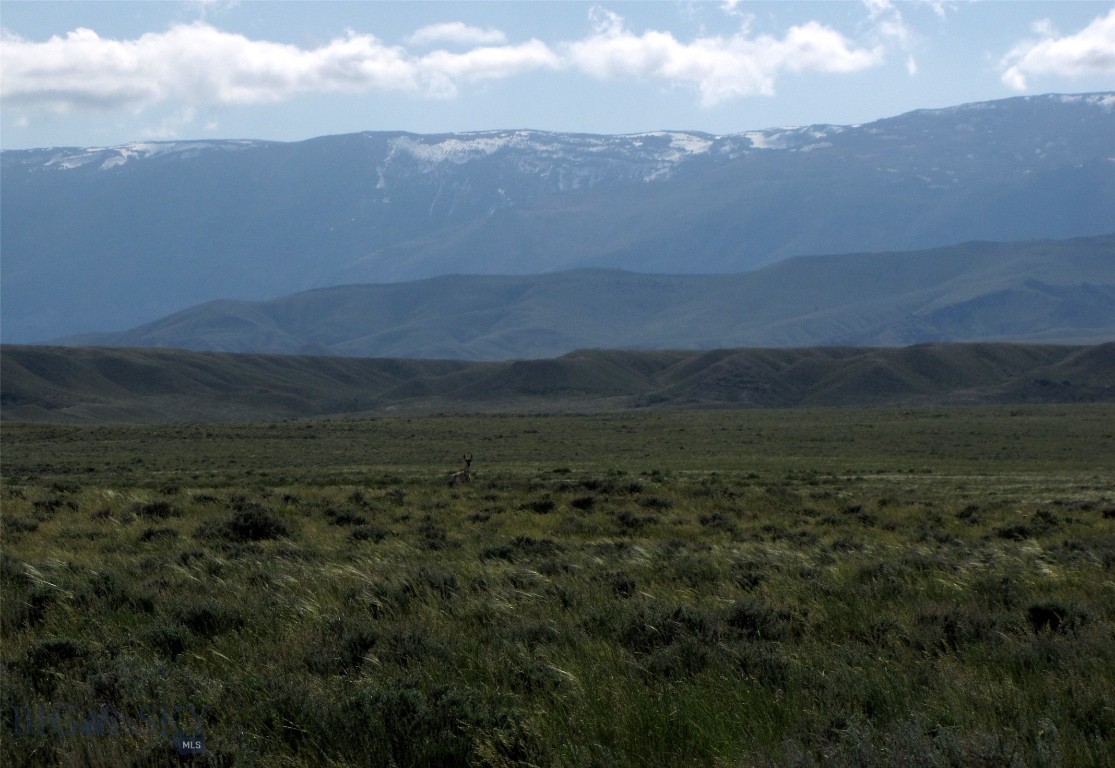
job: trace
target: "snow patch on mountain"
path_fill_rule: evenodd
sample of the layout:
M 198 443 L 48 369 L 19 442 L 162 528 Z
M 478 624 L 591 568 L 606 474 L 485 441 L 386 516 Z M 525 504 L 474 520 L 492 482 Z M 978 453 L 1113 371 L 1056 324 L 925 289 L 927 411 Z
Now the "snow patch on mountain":
M 75 150 L 58 150 L 42 166 L 54 170 L 70 170 L 96 164 L 99 170 L 107 170 L 121 166 L 134 159 L 146 159 L 167 155 L 177 155 L 183 157 L 191 157 L 205 150 L 215 149 L 230 150 L 259 145 L 263 143 L 249 140 L 224 140 L 211 142 L 203 141 L 173 142 L 136 142 L 113 147 L 94 147 Z
M 718 136 L 694 131 L 658 131 L 621 135 L 598 135 L 526 130 L 498 130 L 435 135 L 364 132 L 372 150 L 377 190 L 389 187 L 392 181 L 430 173 L 449 175 L 471 162 L 494 163 L 497 174 L 529 174 L 551 180 L 559 190 L 584 188 L 609 180 L 636 180 L 649 183 L 673 177 L 689 164 L 711 156 L 721 161 L 760 151 L 811 152 L 841 147 L 846 137 L 864 133 L 873 139 L 906 137 L 909 119 L 969 112 L 974 116 L 1010 109 L 1010 101 L 1091 106 L 1108 113 L 1115 111 L 1115 93 L 1025 96 L 1012 100 L 921 110 L 863 126 L 818 125 L 774 128 Z M 270 144 L 251 140 L 136 142 L 114 147 L 70 148 L 4 151 L 5 163 L 58 171 L 82 169 L 110 171 L 155 158 L 190 157 L 203 152 L 233 150 Z
M 1057 98 L 1063 103 L 1082 103 L 1098 107 L 1106 111 L 1111 111 L 1115 106 L 1115 93 L 1108 93 L 1104 94 L 1061 95 Z
M 508 145 L 510 136 L 502 135 L 475 135 L 464 134 L 430 142 L 415 136 L 403 136 L 391 141 L 391 153 L 401 151 L 419 160 L 434 163 L 448 162 L 459 165 L 474 159 L 491 155 Z
M 721 137 L 693 132 L 662 131 L 612 136 L 522 131 L 470 133 L 440 136 L 402 135 L 391 140 L 384 162 L 377 169 L 381 189 L 391 175 L 408 176 L 416 172 L 434 172 L 443 164 L 459 165 L 489 159 L 501 153 L 516 172 L 553 179 L 560 190 L 578 189 L 596 184 L 607 178 L 623 177 L 636 178 L 649 182 L 669 177 L 680 164 L 693 157 L 705 154 L 726 142 L 735 150 L 742 143 L 735 137 Z M 418 161 L 418 169 L 408 163 L 398 165 L 401 160 Z

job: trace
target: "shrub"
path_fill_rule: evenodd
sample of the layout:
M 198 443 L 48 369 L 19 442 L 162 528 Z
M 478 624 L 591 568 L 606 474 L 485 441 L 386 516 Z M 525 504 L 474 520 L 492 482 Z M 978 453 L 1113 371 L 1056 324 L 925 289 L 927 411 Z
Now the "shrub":
M 978 513 L 980 509 L 979 505 L 973 503 L 967 505 L 957 513 L 957 518 L 970 525 L 977 525 L 982 521 Z
M 175 538 L 179 536 L 179 532 L 175 529 L 171 528 L 160 528 L 148 527 L 142 533 L 139 540 L 143 543 L 166 539 Z
M 187 606 L 177 611 L 177 618 L 179 622 L 197 636 L 205 638 L 211 638 L 224 633 L 240 629 L 243 625 L 243 619 L 238 611 L 215 601 L 211 600 L 203 603 Z
M 1000 576 L 989 575 L 976 579 L 973 585 L 973 591 L 983 597 L 989 607 L 993 609 L 1000 608 L 1011 610 L 1019 606 L 1025 596 L 1025 589 L 1018 580 L 1007 575 Z
M 388 531 L 382 527 L 362 525 L 353 530 L 349 537 L 354 542 L 368 541 L 370 540 L 376 543 L 382 542 L 388 535 Z
M 789 610 L 773 607 L 754 599 L 745 599 L 736 602 L 725 613 L 725 624 L 732 631 L 738 635 L 751 640 L 781 640 L 793 636 L 799 636 L 803 629 L 803 622 L 800 616 Z
M 419 527 L 419 545 L 424 549 L 435 551 L 440 551 L 446 549 L 450 546 L 447 530 L 443 527 L 434 523 L 429 517 L 423 521 Z
M 714 617 L 704 611 L 686 606 L 680 606 L 668 611 L 660 608 L 644 609 L 629 620 L 619 633 L 619 640 L 622 645 L 636 653 L 649 654 L 659 648 L 670 645 L 687 636 L 691 636 L 708 642 L 716 635 L 716 622 Z
M 179 655 L 185 651 L 189 644 L 190 634 L 186 628 L 177 622 L 163 622 L 149 629 L 146 633 L 146 641 L 152 648 L 172 661 L 176 660 Z
M 550 498 L 543 498 L 529 502 L 525 505 L 525 509 L 540 514 L 549 514 L 556 510 L 557 506 L 556 502 Z
M 290 532 L 286 525 L 272 512 L 257 504 L 245 505 L 224 521 L 211 521 L 200 526 L 195 535 L 199 538 L 209 538 L 216 537 L 239 543 L 275 539 L 289 536 Z
M 680 680 L 698 673 L 707 667 L 713 659 L 713 654 L 709 647 L 690 636 L 684 636 L 674 643 L 654 650 L 645 661 L 643 667 L 648 675 L 655 679 L 666 680 Z
M 149 520 L 160 520 L 172 517 L 179 517 L 181 514 L 170 502 L 163 500 L 133 505 L 133 512 L 139 516 Z
M 749 643 L 736 645 L 734 650 L 736 654 L 736 665 L 745 676 L 771 688 L 785 687 L 790 671 L 790 664 L 776 645 Z
M 498 559 L 510 562 L 514 562 L 516 555 L 516 551 L 514 547 L 509 544 L 505 544 L 485 548 L 481 551 L 480 556 L 481 560 L 491 560 Z
M 154 598 L 150 595 L 136 590 L 115 572 L 103 571 L 92 576 L 86 586 L 78 592 L 77 598 L 79 605 L 90 606 L 99 604 L 105 608 L 112 611 L 124 609 L 148 613 L 155 611 Z
M 444 598 L 449 598 L 455 595 L 460 589 L 460 580 L 454 571 L 432 566 L 421 566 L 416 575 L 416 582 L 421 585 L 431 590 Z
M 589 511 L 593 509 L 596 503 L 596 497 L 591 495 L 581 495 L 571 500 L 570 505 L 574 508 L 583 511 Z
M 919 611 L 917 621 L 922 630 L 921 635 L 913 640 L 923 650 L 933 652 L 947 651 L 954 652 L 974 643 L 985 641 L 992 637 L 997 626 L 996 618 L 984 611 L 958 607 L 946 607 L 939 605 L 927 605 Z
M 324 513 L 326 517 L 330 518 L 330 524 L 338 526 L 360 526 L 367 525 L 368 521 L 366 517 L 351 510 L 347 509 L 336 509 L 332 507 L 328 507 Z
M 43 620 L 49 607 L 57 601 L 57 594 L 54 588 L 43 585 L 36 585 L 28 591 L 23 601 L 14 600 L 10 591 L 5 590 L 4 601 L 6 612 L 5 618 L 11 621 L 18 626 L 37 627 Z
M 78 511 L 79 505 L 76 501 L 57 498 L 42 500 L 36 500 L 32 502 L 33 509 L 39 513 L 48 514 L 57 512 L 64 508 L 74 511 Z
M 29 533 L 37 531 L 39 527 L 39 522 L 28 518 L 16 516 L 6 516 L 0 519 L 4 532 L 10 535 L 14 535 L 22 533 Z
M 640 516 L 635 514 L 629 510 L 621 510 L 615 517 L 621 532 L 629 534 L 639 531 L 647 525 L 656 522 L 656 518 L 650 515 Z
M 635 579 L 625 572 L 608 573 L 604 578 L 611 591 L 616 597 L 624 599 L 630 598 L 636 593 L 637 587 L 637 583 Z
M 37 669 L 46 669 L 59 666 L 69 661 L 82 658 L 88 654 L 88 650 L 79 641 L 65 637 L 43 639 L 28 649 L 26 656 L 27 663 Z
M 1030 606 L 1027 612 L 1027 620 L 1035 633 L 1047 631 L 1059 634 L 1067 634 L 1075 631 L 1087 623 L 1089 616 L 1084 612 L 1072 606 L 1053 601 L 1043 601 Z
M 27 675 L 36 691 L 48 695 L 53 691 L 60 677 L 56 672 L 60 669 L 68 670 L 67 676 L 81 676 L 77 668 L 83 665 L 91 653 L 86 645 L 79 641 L 68 637 L 45 638 L 34 644 L 27 650 L 22 663 L 22 670 Z
M 766 567 L 762 563 L 740 559 L 732 564 L 732 578 L 735 584 L 745 591 L 752 591 L 769 578 L 765 572 Z
M 1030 538 L 1034 535 L 1033 529 L 1025 523 L 1016 523 L 999 527 L 994 531 L 997 537 L 1012 541 L 1023 541 Z
M 702 526 L 715 530 L 731 532 L 736 530 L 736 526 L 733 520 L 723 513 L 718 511 L 708 515 L 704 515 L 700 516 L 699 521 Z
M 561 546 L 553 540 L 548 538 L 540 539 L 535 539 L 529 536 L 520 535 L 511 539 L 510 543 L 514 548 L 523 553 L 535 556 L 544 556 L 551 555 L 561 550 Z

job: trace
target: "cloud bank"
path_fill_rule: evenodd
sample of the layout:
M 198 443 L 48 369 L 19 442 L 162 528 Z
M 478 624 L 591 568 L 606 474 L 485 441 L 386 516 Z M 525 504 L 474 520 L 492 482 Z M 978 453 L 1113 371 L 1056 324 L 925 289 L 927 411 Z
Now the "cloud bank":
M 1082 30 L 1072 35 L 1058 36 L 1049 21 L 1037 22 L 1035 32 L 1042 36 L 1038 39 L 1020 42 L 1002 60 L 1002 80 L 1009 87 L 1018 91 L 1027 91 L 1031 76 L 1053 75 L 1068 77 L 1103 75 L 1115 75 L 1115 7 L 1105 16 L 1099 17 Z
M 568 60 L 570 65 L 598 79 L 631 76 L 697 87 L 703 105 L 712 106 L 729 99 L 756 94 L 771 95 L 774 91 L 776 76 L 785 71 L 812 71 L 834 73 L 854 72 L 879 64 L 884 56 L 882 46 L 870 49 L 858 48 L 840 33 L 815 21 L 791 27 L 782 38 L 765 35 L 750 37 L 743 33 L 731 36 L 700 37 L 689 43 L 680 42 L 670 32 L 648 31 L 637 35 L 626 29 L 621 18 L 611 13 L 599 13 L 596 33 L 588 38 L 568 45 Z
M 536 39 L 511 45 L 502 31 L 453 22 L 424 26 L 405 39 L 406 46 L 388 44 L 371 35 L 351 31 L 314 49 L 252 38 L 222 30 L 203 20 L 128 40 L 109 39 L 83 27 L 45 41 L 32 41 L 4 32 L 0 95 L 8 105 L 68 110 L 93 109 L 138 111 L 165 102 L 194 107 L 274 103 L 312 92 L 398 92 L 426 98 L 453 97 L 464 83 L 508 78 L 536 70 L 563 70 L 602 79 L 635 78 L 694 89 L 706 107 L 739 97 L 773 93 L 778 76 L 787 72 L 850 73 L 878 65 L 884 57 L 884 45 L 860 46 L 839 32 L 814 20 L 790 28 L 782 36 L 751 35 L 746 24 L 732 36 L 702 36 L 687 42 L 661 31 L 630 32 L 618 15 L 594 9 L 594 31 L 581 40 L 550 45 Z M 872 0 L 887 7 L 888 0 Z
M 146 34 L 134 40 L 105 39 L 85 28 L 39 43 L 9 35 L 3 36 L 3 68 L 0 72 L 0 96 L 15 105 L 46 106 L 66 110 L 78 108 L 139 109 L 161 102 L 173 101 L 193 105 L 241 105 L 274 103 L 309 92 L 396 91 L 431 97 L 454 96 L 459 82 L 507 77 L 537 68 L 553 68 L 560 64 L 556 55 L 536 39 L 521 44 L 477 48 L 461 53 L 440 50 L 416 57 L 402 47 L 385 44 L 372 35 L 351 32 L 318 48 L 306 49 L 293 45 L 250 39 L 201 22 L 174 26 L 165 32 Z M 426 39 L 457 33 L 469 34 L 469 29 L 427 30 Z
M 754 19 L 729 0 L 720 9 L 739 23 L 735 33 L 680 39 L 668 30 L 633 31 L 619 15 L 596 7 L 590 17 L 591 31 L 580 39 L 549 44 L 537 39 L 512 44 L 501 30 L 450 22 L 422 27 L 395 45 L 371 35 L 352 31 L 313 48 L 231 34 L 203 20 L 128 39 L 110 39 L 84 27 L 44 41 L 30 41 L 4 31 L 1 38 L 0 96 L 6 106 L 64 111 L 95 110 L 140 112 L 157 104 L 169 105 L 184 116 L 213 107 L 278 103 L 309 93 L 393 92 L 421 98 L 452 98 L 467 84 L 507 79 L 544 69 L 603 80 L 634 79 L 690 90 L 706 108 L 749 96 L 774 94 L 779 79 L 791 73 L 851 74 L 883 65 L 892 54 L 912 76 L 919 69 L 911 51 L 911 32 L 892 0 L 862 0 L 865 21 L 855 39 L 814 19 L 773 34 L 755 34 L 751 28 Z M 1025 90 L 1034 76 L 1115 74 L 1115 9 L 1075 34 L 1059 36 L 1049 23 L 1035 25 L 1037 38 L 1017 44 L 1000 62 L 1002 80 L 1012 89 Z

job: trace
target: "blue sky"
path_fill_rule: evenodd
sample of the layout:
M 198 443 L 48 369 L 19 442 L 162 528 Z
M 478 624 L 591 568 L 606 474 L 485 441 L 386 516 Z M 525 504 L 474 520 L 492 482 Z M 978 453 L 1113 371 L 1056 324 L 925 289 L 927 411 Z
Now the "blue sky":
M 0 5 L 0 143 L 5 149 L 50 146 L 100 146 L 147 140 L 247 138 L 289 141 L 364 130 L 404 130 L 425 133 L 512 128 L 602 133 L 679 129 L 724 133 L 810 123 L 856 124 L 916 109 L 1035 93 L 1115 90 L 1115 2 L 974 2 L 871 0 L 816 2 L 288 2 L 22 2 L 3 0 Z

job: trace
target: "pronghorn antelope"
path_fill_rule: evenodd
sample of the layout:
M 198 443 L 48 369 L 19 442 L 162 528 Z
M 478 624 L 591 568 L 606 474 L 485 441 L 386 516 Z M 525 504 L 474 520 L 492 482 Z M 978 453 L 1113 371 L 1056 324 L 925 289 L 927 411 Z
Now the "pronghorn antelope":
M 452 487 L 464 483 L 470 483 L 472 478 L 471 473 L 471 464 L 473 460 L 472 454 L 462 456 L 465 464 L 463 469 L 454 473 L 451 477 L 449 484 Z

